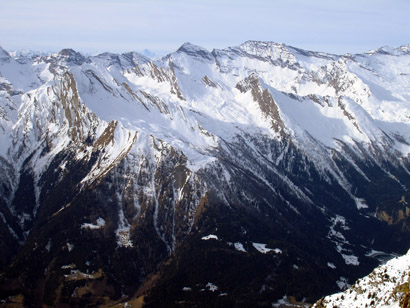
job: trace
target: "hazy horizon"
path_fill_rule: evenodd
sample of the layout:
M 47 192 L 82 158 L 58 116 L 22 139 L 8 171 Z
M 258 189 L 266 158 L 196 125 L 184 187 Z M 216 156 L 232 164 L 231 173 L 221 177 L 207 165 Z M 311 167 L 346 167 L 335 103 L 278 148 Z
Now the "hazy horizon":
M 359 53 L 379 48 L 386 45 L 396 47 L 410 43 L 410 21 L 406 14 L 410 11 L 410 1 L 402 0 L 392 0 L 388 2 L 380 0 L 347 0 L 343 2 L 333 2 L 322 0 L 304 1 L 300 0 L 280 1 L 247 0 L 197 1 L 179 0 L 171 2 L 163 0 L 142 0 L 138 1 L 124 0 L 116 1 L 110 0 L 66 1 L 38 0 L 29 2 L 24 0 L 0 1 L 3 5 L 0 14 L 0 45 L 8 51 L 22 50 L 26 49 L 55 52 L 67 47 L 85 53 L 141 51 L 146 49 L 161 55 L 177 50 L 186 41 L 203 47 L 209 50 L 239 45 L 249 40 L 272 41 L 305 49 L 338 54 Z

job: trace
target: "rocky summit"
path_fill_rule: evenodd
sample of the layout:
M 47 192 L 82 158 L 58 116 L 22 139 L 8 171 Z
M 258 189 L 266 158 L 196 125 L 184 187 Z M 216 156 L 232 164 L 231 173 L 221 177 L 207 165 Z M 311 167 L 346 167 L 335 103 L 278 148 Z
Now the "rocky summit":
M 346 289 L 381 263 L 406 252 L 410 247 L 410 46 L 386 47 L 360 54 L 337 55 L 308 51 L 272 42 L 249 41 L 239 46 L 210 51 L 189 43 L 161 59 L 153 60 L 137 53 L 84 55 L 71 49 L 52 54 L 10 53 L 0 48 L 0 298 L 2 307 L 242 307 L 305 306 L 329 294 Z M 323 307 L 336 301 L 332 298 L 322 300 L 316 307 Z

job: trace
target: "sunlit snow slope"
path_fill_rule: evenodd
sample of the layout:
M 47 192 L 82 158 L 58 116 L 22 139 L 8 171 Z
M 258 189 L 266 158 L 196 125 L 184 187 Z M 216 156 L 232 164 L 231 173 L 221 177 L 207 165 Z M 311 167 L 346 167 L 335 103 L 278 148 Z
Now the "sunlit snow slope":
M 395 258 L 378 267 L 369 275 L 355 282 L 353 286 L 343 292 L 328 296 L 317 302 L 313 307 L 316 308 L 334 307 L 345 308 L 345 307 L 354 308 L 370 307 L 377 308 L 385 308 L 389 307 L 393 308 L 408 307 L 410 298 L 409 278 L 410 262 L 410 257 L 408 252 L 406 255 Z

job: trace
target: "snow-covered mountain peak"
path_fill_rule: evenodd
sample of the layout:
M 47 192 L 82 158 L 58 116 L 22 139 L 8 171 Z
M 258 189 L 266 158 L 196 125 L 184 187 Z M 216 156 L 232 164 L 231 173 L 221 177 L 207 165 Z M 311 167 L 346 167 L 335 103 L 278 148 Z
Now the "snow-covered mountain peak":
M 0 46 L 0 61 L 6 61 L 10 60 L 11 57 L 9 53 Z
M 408 45 L 403 45 L 398 47 L 384 46 L 381 47 L 375 50 L 371 50 L 364 53 L 366 54 L 371 55 L 384 55 L 397 56 L 408 55 L 410 52 L 410 44 L 406 44 Z
M 86 57 L 83 55 L 81 53 L 69 48 L 65 48 L 67 49 L 63 49 L 57 54 L 61 57 L 68 63 L 71 64 L 80 65 L 86 61 Z
M 296 60 L 294 56 L 286 45 L 282 43 L 269 42 L 261 41 L 248 41 L 244 43 L 233 49 L 239 50 L 243 52 L 244 54 L 261 58 L 277 59 L 281 59 L 281 60 L 294 62 Z
M 50 53 L 36 50 L 26 49 L 22 49 L 24 50 L 18 50 L 10 52 L 8 53 L 14 58 L 21 58 L 25 57 L 27 58 L 31 58 L 39 56 L 46 56 Z
M 134 68 L 138 64 L 145 64 L 151 61 L 150 59 L 136 52 L 130 52 L 122 54 L 118 54 L 106 52 L 90 58 L 94 61 L 99 63 L 107 68 L 112 66 L 116 66 L 122 70 Z
M 210 52 L 204 48 L 190 43 L 185 43 L 174 53 L 154 62 L 135 51 L 123 54 L 104 53 L 91 57 L 87 57 L 71 49 L 63 49 L 60 53 L 44 57 L 38 57 L 32 65 L 28 57 L 25 65 L 16 63 L 0 70 L 4 79 L 4 87 L 13 95 L 12 83 L 15 89 L 29 90 L 39 86 L 45 81 L 52 81 L 57 75 L 62 76 L 70 70 L 78 86 L 78 96 L 91 111 L 107 122 L 114 120 L 121 122 L 126 128 L 142 130 L 175 145 L 184 151 L 188 150 L 187 157 L 193 159 L 206 153 L 208 148 L 217 146 L 217 139 L 231 140 L 240 132 L 239 125 L 253 131 L 260 129 L 270 138 L 273 133 L 295 132 L 300 147 L 307 146 L 306 133 L 324 146 L 335 147 L 338 139 L 350 143 L 384 140 L 383 135 L 400 136 L 401 143 L 396 143 L 403 153 L 407 153 L 407 126 L 409 113 L 405 101 L 409 97 L 407 72 L 402 64 L 400 70 L 391 70 L 393 63 L 382 67 L 380 59 L 368 55 L 352 58 L 308 51 L 273 42 L 248 41 L 239 46 Z M 373 120 L 402 122 L 401 126 L 384 124 Z M 398 105 L 403 112 L 397 113 Z
M 272 60 L 278 60 L 294 62 L 295 61 L 305 61 L 309 60 L 309 62 L 314 61 L 314 59 L 321 59 L 335 61 L 339 58 L 339 56 L 322 52 L 311 51 L 298 48 L 286 45 L 282 43 L 271 42 L 267 41 L 248 41 L 236 47 L 236 48 L 244 52 L 249 55 L 264 58 L 268 58 Z
M 257 55 L 258 53 L 269 52 L 276 49 L 277 50 L 287 50 L 287 46 L 285 45 L 286 44 L 269 41 L 261 41 L 249 40 L 238 46 L 239 48 L 248 52 L 249 54 L 253 54 Z
M 150 59 L 154 59 L 158 58 L 158 54 L 157 53 L 152 51 L 148 49 L 145 49 L 140 52 L 143 56 L 144 56 Z
M 399 47 L 402 51 L 408 54 L 409 52 L 410 54 L 410 44 L 405 44 L 407 45 L 403 45 Z
M 206 58 L 210 60 L 214 58 L 213 57 L 211 53 L 206 49 L 200 46 L 192 44 L 193 43 L 186 42 L 175 52 L 180 53 L 185 53 L 191 56 L 196 57 L 201 57 Z
M 134 51 L 132 52 L 123 53 L 122 56 L 129 59 L 132 62 L 141 64 L 150 62 L 152 59 L 144 54 L 137 52 Z

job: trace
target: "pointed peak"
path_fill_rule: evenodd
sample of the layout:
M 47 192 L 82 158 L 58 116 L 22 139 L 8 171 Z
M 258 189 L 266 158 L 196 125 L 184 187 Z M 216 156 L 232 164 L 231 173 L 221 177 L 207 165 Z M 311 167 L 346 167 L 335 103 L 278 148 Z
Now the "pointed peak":
M 383 46 L 379 48 L 376 50 L 371 50 L 367 52 L 365 52 L 365 54 L 372 55 L 386 55 L 397 56 L 406 55 L 410 54 L 410 44 L 406 44 L 408 45 L 404 45 L 397 47 Z
M 140 54 L 147 58 L 152 59 L 158 58 L 158 54 L 157 53 L 152 51 L 148 49 L 145 49 L 141 51 Z
M 175 52 L 180 53 L 184 53 L 194 57 L 205 58 L 210 60 L 214 58 L 213 57 L 211 53 L 206 49 L 200 46 L 192 44 L 193 43 L 186 42 Z
M 64 48 L 66 49 L 62 49 L 59 53 L 60 55 L 67 56 L 72 56 L 78 54 L 80 54 L 74 50 L 70 48 Z
M 9 53 L 4 49 L 0 46 L 0 61 L 5 61 L 10 59 L 11 57 Z
M 403 45 L 398 48 L 399 49 L 404 53 L 409 54 L 410 54 L 410 44 L 405 44 L 407 45 Z
M 198 45 L 193 44 L 189 42 L 186 42 L 180 46 L 177 51 L 177 52 L 182 51 L 193 51 L 202 50 L 206 50 L 206 49 Z
M 394 53 L 394 48 L 393 48 L 389 46 L 386 45 L 381 47 L 376 50 L 376 53 L 389 55 L 390 54 Z
M 80 53 L 72 49 L 68 48 L 61 50 L 58 55 L 63 57 L 66 58 L 67 63 L 72 63 L 78 65 L 80 65 L 86 61 L 86 58 Z

